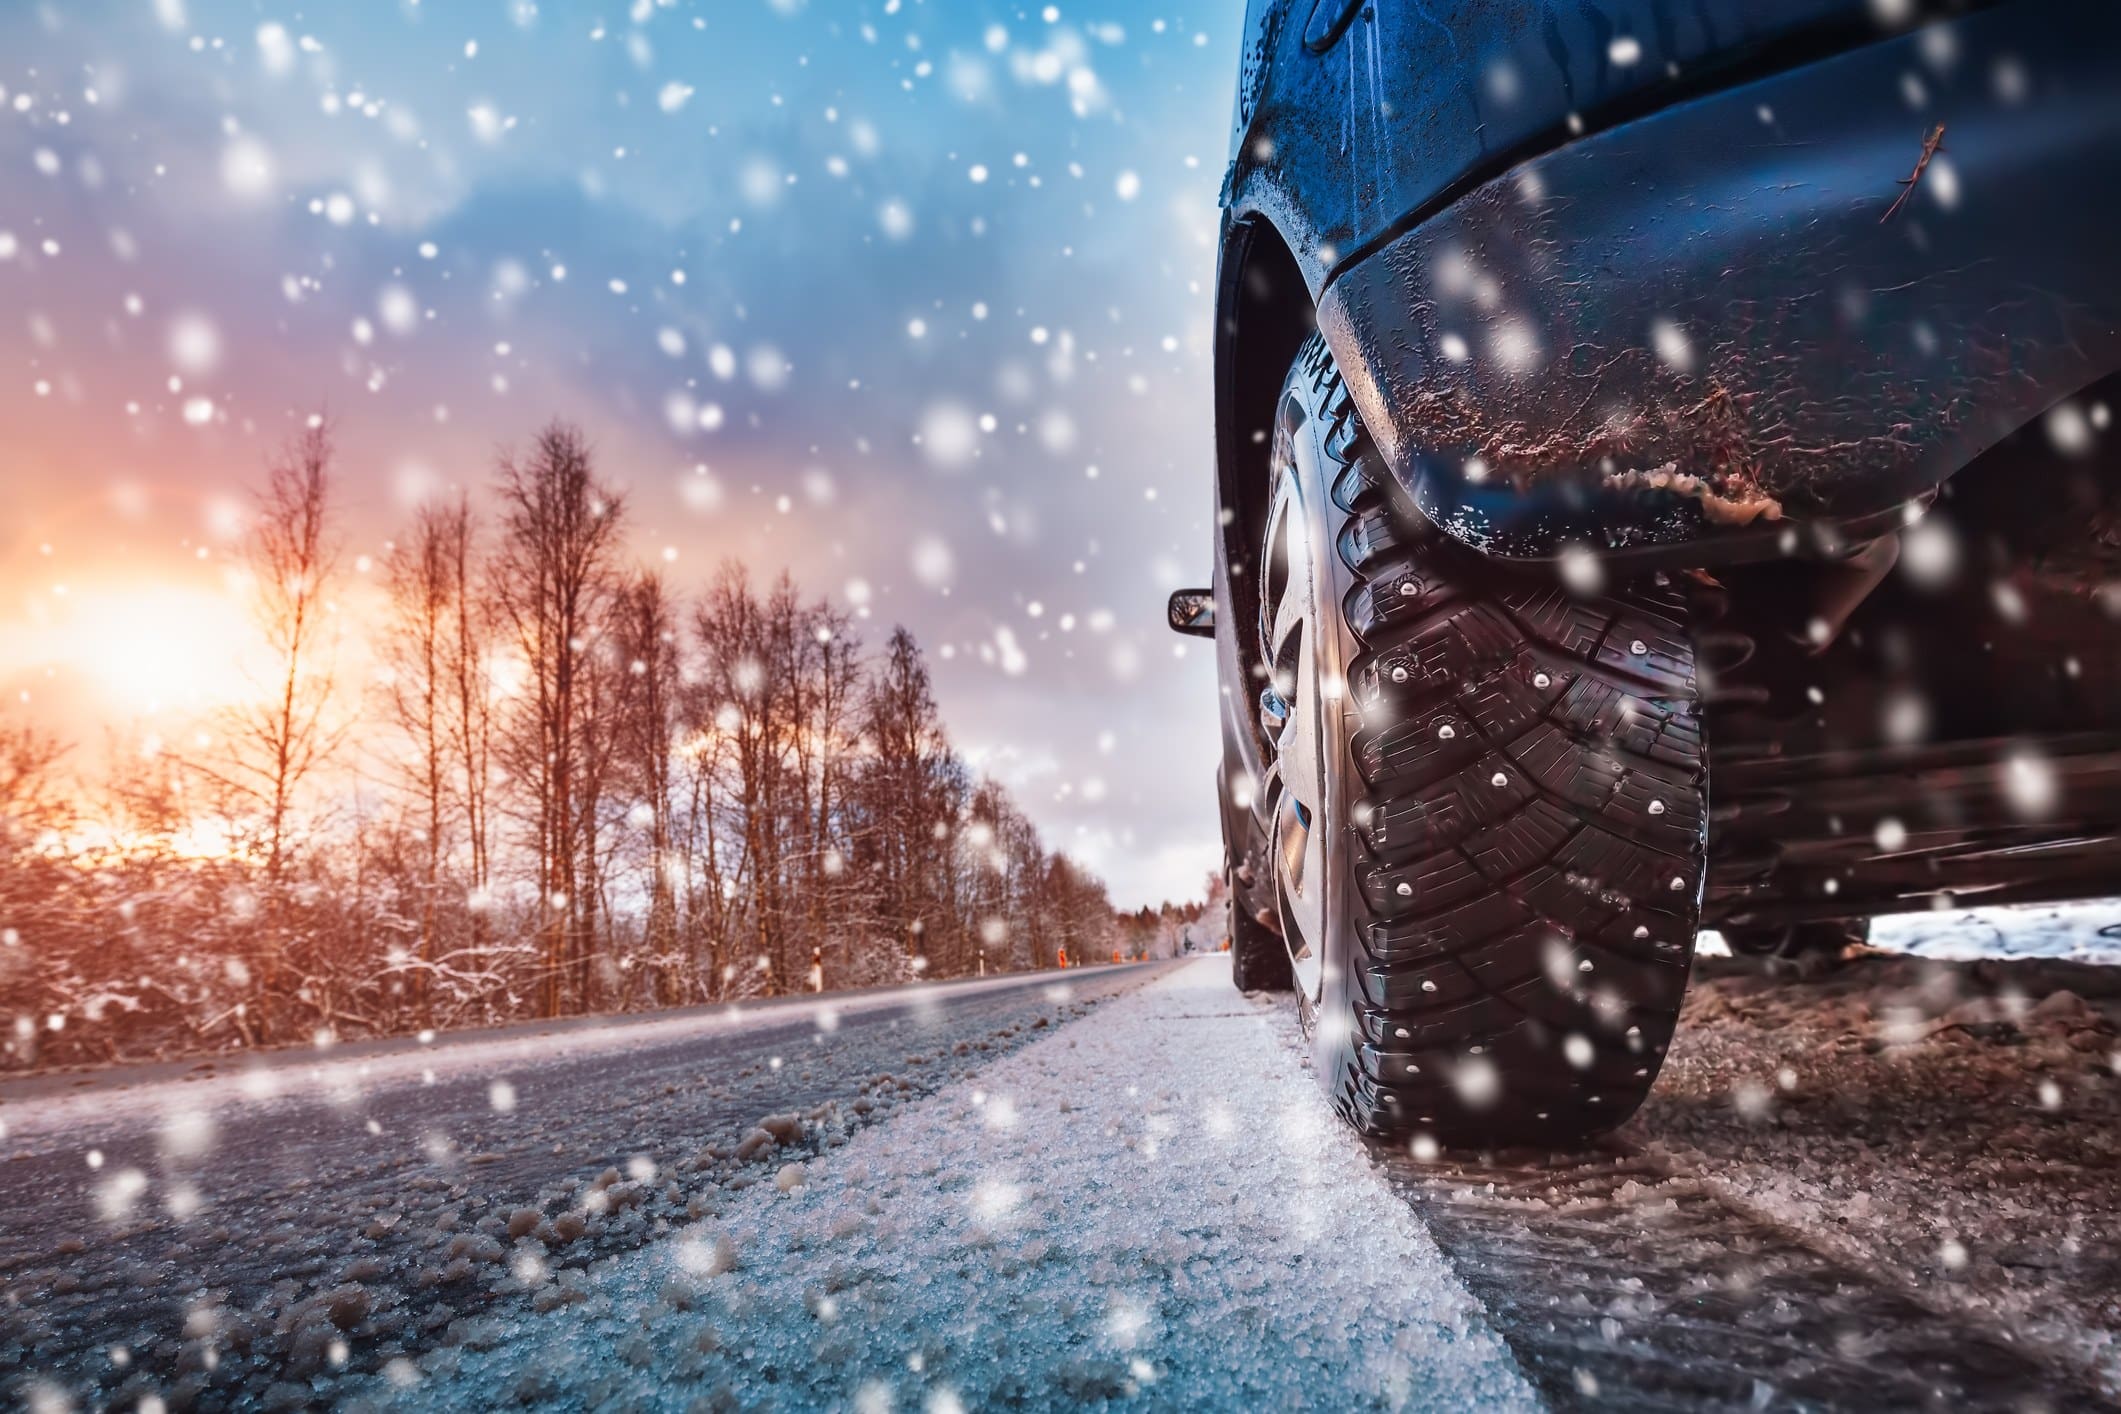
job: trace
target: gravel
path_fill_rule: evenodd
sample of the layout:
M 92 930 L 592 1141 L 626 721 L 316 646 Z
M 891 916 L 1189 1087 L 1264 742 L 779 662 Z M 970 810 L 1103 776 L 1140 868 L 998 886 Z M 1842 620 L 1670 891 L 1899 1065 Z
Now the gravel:
M 1979 1322 L 2052 1361 L 2080 1368 L 2121 1396 L 2121 968 L 2031 958 L 1960 963 L 1871 954 L 1813 980 L 1776 977 L 1732 961 L 1699 966 L 1677 1039 L 1657 1091 L 1623 1136 L 1733 1202 L 1938 1308 Z

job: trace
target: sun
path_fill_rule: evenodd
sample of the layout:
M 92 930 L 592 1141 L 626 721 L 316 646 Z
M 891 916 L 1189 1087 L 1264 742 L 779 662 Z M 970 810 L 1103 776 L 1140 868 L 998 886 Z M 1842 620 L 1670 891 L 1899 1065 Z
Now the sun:
M 87 585 L 74 587 L 42 604 L 32 621 L 0 635 L 0 674 L 45 670 L 86 680 L 115 711 L 130 714 L 185 713 L 218 707 L 243 698 L 250 688 L 242 667 L 257 640 L 254 624 L 236 597 L 206 587 L 143 583 L 134 585 Z

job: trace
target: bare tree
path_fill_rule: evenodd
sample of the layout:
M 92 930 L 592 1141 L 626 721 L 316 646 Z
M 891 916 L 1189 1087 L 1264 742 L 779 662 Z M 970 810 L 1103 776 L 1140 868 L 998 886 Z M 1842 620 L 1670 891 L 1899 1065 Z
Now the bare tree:
M 873 879 L 880 921 L 897 931 L 895 942 L 911 960 L 949 963 L 937 955 L 955 932 L 956 870 L 945 866 L 964 785 L 962 769 L 948 751 L 925 662 L 911 633 L 899 626 L 886 641 L 882 658 L 869 673 L 860 708 L 861 734 L 870 751 L 854 791 L 856 858 Z
M 0 1021 L 13 1027 L 15 1018 L 49 1015 L 55 978 L 71 970 L 72 924 L 82 910 L 82 879 L 60 843 L 76 815 L 60 768 L 68 747 L 57 738 L 25 723 L 0 723 Z M 27 1060 L 35 1059 L 36 1023 L 24 1033 L 20 1028 L 0 1045 Z
M 719 881 L 730 907 L 705 900 L 719 924 L 718 943 L 728 953 L 716 982 L 772 990 L 790 989 L 823 965 L 822 952 L 846 923 L 861 883 L 849 871 L 847 792 L 854 747 L 850 725 L 861 682 L 861 661 L 845 615 L 803 597 L 785 574 L 763 598 L 753 591 L 741 566 L 725 565 L 692 617 L 699 661 L 686 702 L 686 755 L 693 780 L 706 787 L 714 803 L 703 839 L 713 849 L 726 837 L 736 848 Z M 728 973 L 740 952 L 751 970 L 747 977 Z
M 454 637 L 446 652 L 448 736 L 455 761 L 466 848 L 466 884 L 471 911 L 471 941 L 475 954 L 484 948 L 492 884 L 490 799 L 494 740 L 494 688 L 491 615 L 483 609 L 477 589 L 476 528 L 468 494 L 460 494 L 455 504 L 442 513 L 442 560 L 452 588 Z
M 738 850 L 727 880 L 742 911 L 741 934 L 730 939 L 731 950 L 741 950 L 762 978 L 764 991 L 780 989 L 780 820 L 776 809 L 778 757 L 783 728 L 785 679 L 771 659 L 765 608 L 752 591 L 741 565 L 725 564 L 695 611 L 694 626 L 701 657 L 695 716 L 696 729 L 720 734 L 727 746 L 720 756 L 730 775 L 721 794 Z M 748 989 L 755 979 L 740 973 L 724 980 Z M 743 966 L 730 956 L 724 966 Z
M 414 1012 L 424 1022 L 476 1012 L 487 1000 L 465 989 L 489 980 L 487 915 L 491 880 L 490 793 L 493 723 L 489 617 L 479 604 L 474 521 L 466 494 L 455 499 L 424 504 L 392 548 L 384 568 L 390 608 L 382 632 L 381 656 L 389 670 L 384 696 L 395 735 L 393 769 L 413 823 L 405 839 L 375 840 L 381 877 L 398 879 L 407 865 L 415 865 L 411 960 L 401 968 Z M 451 988 L 446 999 L 429 995 L 443 981 Z
M 61 777 L 60 764 L 70 749 L 56 736 L 26 723 L 8 722 L 0 725 L 0 850 L 4 859 L 37 847 L 40 838 L 59 830 L 70 822 L 74 813 Z
M 621 775 L 633 800 L 626 817 L 644 845 L 643 891 L 645 898 L 643 941 L 652 998 L 659 1005 L 674 1004 L 683 994 L 677 946 L 678 920 L 675 883 L 680 871 L 674 856 L 674 743 L 681 692 L 678 633 L 667 589 L 659 576 L 645 572 L 628 585 L 618 601 L 617 648 L 626 662 L 628 689 L 618 723 Z
M 626 843 L 628 810 L 620 785 L 629 682 L 627 663 L 616 635 L 621 624 L 616 610 L 624 592 L 624 582 L 615 568 L 606 582 L 592 636 L 579 660 L 575 679 L 580 750 L 574 769 L 576 889 L 582 900 L 573 973 L 576 1004 L 585 1011 L 601 1007 L 618 995 L 627 970 L 617 952 L 623 913 L 614 892 L 618 859 Z
M 539 433 L 526 454 L 502 456 L 496 490 L 502 505 L 501 538 L 489 580 L 504 629 L 526 675 L 522 707 L 509 743 L 510 772 L 529 794 L 528 824 L 537 885 L 538 930 L 542 941 L 541 1014 L 556 1017 L 566 1006 L 568 979 L 574 977 L 577 999 L 586 1006 L 597 904 L 593 894 L 595 821 L 585 800 L 596 767 L 591 675 L 599 631 L 607 622 L 623 506 L 620 497 L 597 479 L 588 442 L 577 428 L 556 421 Z
M 793 637 L 796 730 L 790 753 L 805 846 L 796 856 L 798 894 L 804 901 L 803 928 L 814 949 L 814 987 L 821 990 L 836 983 L 846 945 L 860 936 L 856 923 L 864 914 L 865 889 L 850 868 L 847 803 L 855 754 L 854 722 L 864 669 L 850 617 L 821 602 L 797 611 Z M 793 584 L 783 577 L 789 601 L 794 602 Z M 828 952 L 834 957 L 832 970 L 825 965 Z
M 700 1000 L 721 999 L 733 974 L 731 920 L 735 882 L 725 874 L 723 775 L 727 768 L 728 738 L 712 721 L 712 708 L 704 718 L 698 711 L 704 695 L 688 683 L 675 762 L 682 807 L 673 814 L 681 883 L 680 920 L 690 974 Z
M 285 442 L 269 464 L 247 550 L 257 620 L 271 656 L 271 675 L 259 700 L 230 712 L 219 758 L 192 764 L 243 801 L 256 819 L 256 848 L 263 861 L 266 923 L 257 950 L 258 1007 L 252 1021 L 258 1041 L 272 1038 L 276 1008 L 288 998 L 281 974 L 290 943 L 286 888 L 298 796 L 345 734 L 328 719 L 335 689 L 329 658 L 328 602 L 339 551 L 332 523 L 333 443 L 329 421 L 318 415 Z
M 406 739 L 402 772 L 419 814 L 422 846 L 417 958 L 431 967 L 438 952 L 439 919 L 447 845 L 445 820 L 449 812 L 451 775 L 449 728 L 450 656 L 455 637 L 453 619 L 459 611 L 456 578 L 448 557 L 452 540 L 451 511 L 422 506 L 404 538 L 394 545 L 384 568 L 391 612 L 382 653 L 390 668 L 388 696 L 395 723 Z M 412 983 L 415 1008 L 423 1020 L 431 1019 L 425 973 L 415 973 Z
M 266 863 L 268 882 L 276 886 L 285 870 L 290 819 L 297 791 L 335 746 L 339 736 L 325 722 L 334 687 L 328 662 L 322 661 L 327 629 L 324 618 L 330 580 L 336 571 L 339 549 L 331 525 L 333 441 L 327 420 L 314 416 L 304 430 L 290 439 L 269 467 L 249 550 L 259 621 L 274 657 L 277 690 L 264 706 L 244 718 L 251 754 L 243 761 L 267 807 Z

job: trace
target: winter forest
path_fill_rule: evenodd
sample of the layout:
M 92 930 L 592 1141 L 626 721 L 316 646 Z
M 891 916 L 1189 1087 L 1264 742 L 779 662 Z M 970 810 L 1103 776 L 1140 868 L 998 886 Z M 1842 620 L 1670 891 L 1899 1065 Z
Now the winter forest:
M 1210 506 L 1189 490 L 1208 453 L 1206 306 L 1233 32 L 1173 15 L 1123 19 L 1018 7 L 521 4 L 327 12 L 206 0 L 0 9 L 0 292 L 11 305 L 0 428 L 10 500 L 0 542 L 0 1069 L 36 1068 L 724 1001 L 1220 946 L 1219 906 L 1195 902 L 1222 846 L 1201 794 L 1219 759 L 1213 732 L 1166 730 L 1213 692 L 1211 662 L 1163 632 L 1164 595 L 1199 572 Z
M 16 721 L 0 736 L 1 1004 L 10 1067 L 353 1037 L 1068 965 L 1155 945 L 1154 923 L 1132 918 L 1124 940 L 1101 883 L 1044 845 L 1026 815 L 952 750 L 918 644 L 904 628 L 865 642 L 852 617 L 782 577 L 764 585 L 729 561 L 704 584 L 680 585 L 632 561 L 626 499 L 603 478 L 586 434 L 557 421 L 499 457 L 484 493 L 435 497 L 416 509 L 373 569 L 386 598 L 364 681 L 347 680 L 339 595 L 345 574 L 332 423 L 316 415 L 270 459 L 245 543 L 247 579 L 268 660 L 249 700 L 149 754 L 116 754 L 100 780 L 81 779 L 79 743 Z

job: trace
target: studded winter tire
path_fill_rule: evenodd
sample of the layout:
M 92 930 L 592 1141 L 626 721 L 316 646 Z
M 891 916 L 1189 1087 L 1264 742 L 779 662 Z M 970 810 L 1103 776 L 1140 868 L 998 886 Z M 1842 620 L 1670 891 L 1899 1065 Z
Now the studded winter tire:
M 1324 343 L 1314 336 L 1298 356 L 1277 409 L 1256 628 L 1265 682 L 1252 684 L 1269 753 L 1262 789 L 1271 890 L 1321 1080 L 1337 1110 L 1364 1132 L 1465 1144 L 1572 1142 L 1622 1123 L 1649 1091 L 1673 1032 L 1693 951 L 1703 886 L 1707 779 L 1685 594 L 1669 583 L 1593 586 L 1486 562 L 1433 530 L 1403 501 L 1354 409 Z

